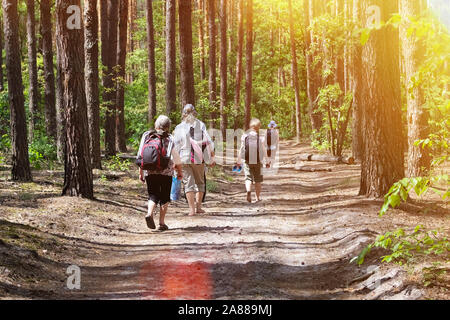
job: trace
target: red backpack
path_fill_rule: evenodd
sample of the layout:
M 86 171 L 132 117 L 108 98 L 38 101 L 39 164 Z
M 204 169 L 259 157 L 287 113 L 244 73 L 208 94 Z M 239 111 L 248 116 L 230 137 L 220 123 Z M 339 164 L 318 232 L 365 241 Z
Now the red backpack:
M 168 145 L 167 141 L 168 135 L 166 134 L 159 135 L 156 131 L 152 131 L 146 136 L 145 141 L 140 154 L 136 161 L 136 163 L 141 169 L 146 170 L 154 170 L 161 171 L 168 168 L 169 163 L 170 159 L 170 155 L 168 152 Z

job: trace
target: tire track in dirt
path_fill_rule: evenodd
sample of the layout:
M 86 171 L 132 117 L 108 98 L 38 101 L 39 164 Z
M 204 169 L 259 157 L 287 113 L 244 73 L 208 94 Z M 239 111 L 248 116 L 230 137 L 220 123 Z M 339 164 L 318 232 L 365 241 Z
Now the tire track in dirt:
M 198 299 L 340 299 L 364 297 L 351 282 L 367 272 L 367 268 L 359 268 L 348 262 L 376 233 L 370 229 L 371 219 L 366 217 L 364 208 L 368 206 L 377 208 L 377 204 L 364 204 L 364 199 L 354 196 L 359 168 L 336 165 L 337 174 L 320 172 L 306 173 L 295 171 L 292 166 L 284 166 L 276 175 L 266 176 L 263 192 L 264 202 L 257 204 L 247 204 L 244 198 L 242 176 L 235 177 L 235 182 L 221 185 L 223 194 L 208 194 L 207 214 L 194 218 L 185 216 L 187 206 L 183 203 L 175 203 L 167 219 L 171 230 L 164 233 L 146 233 L 144 227 L 139 227 L 143 234 L 128 238 L 126 244 L 97 266 L 83 268 L 84 288 L 74 296 L 79 298 Z M 284 146 L 283 161 L 293 156 L 295 151 Z M 337 192 L 341 187 L 346 188 L 344 192 Z

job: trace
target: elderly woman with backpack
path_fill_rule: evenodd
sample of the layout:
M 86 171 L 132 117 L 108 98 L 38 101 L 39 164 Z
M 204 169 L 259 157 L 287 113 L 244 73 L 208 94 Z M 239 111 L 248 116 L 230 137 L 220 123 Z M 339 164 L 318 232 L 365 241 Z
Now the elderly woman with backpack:
M 190 211 L 189 215 L 192 216 L 205 212 L 202 208 L 202 204 L 206 190 L 206 184 L 205 163 L 209 163 L 211 166 L 215 166 L 214 153 L 214 144 L 207 131 L 205 124 L 196 117 L 197 113 L 193 105 L 188 104 L 183 108 L 182 117 L 183 121 L 176 127 L 173 134 L 176 148 L 179 152 L 183 166 L 183 180 L 184 188 Z
M 142 136 L 136 162 L 139 167 L 141 181 L 147 184 L 148 196 L 148 211 L 146 217 L 147 226 L 151 229 L 155 229 L 154 212 L 157 206 L 160 205 L 159 226 L 158 230 L 165 231 L 169 229 L 165 222 L 165 218 L 170 200 L 170 195 L 172 183 L 172 177 L 176 170 L 178 179 L 182 179 L 182 164 L 179 154 L 175 148 L 172 136 L 169 134 L 171 125 L 171 120 L 166 116 L 162 115 L 157 118 L 155 125 L 155 129 L 145 132 Z

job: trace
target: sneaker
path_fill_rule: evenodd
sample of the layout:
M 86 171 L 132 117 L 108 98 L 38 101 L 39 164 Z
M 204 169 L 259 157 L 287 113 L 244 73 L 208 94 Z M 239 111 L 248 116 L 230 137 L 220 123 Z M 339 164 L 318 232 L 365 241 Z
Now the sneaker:
M 153 219 L 153 215 L 152 217 L 151 215 L 146 217 L 145 218 L 148 228 L 153 229 L 157 228 L 156 227 Z

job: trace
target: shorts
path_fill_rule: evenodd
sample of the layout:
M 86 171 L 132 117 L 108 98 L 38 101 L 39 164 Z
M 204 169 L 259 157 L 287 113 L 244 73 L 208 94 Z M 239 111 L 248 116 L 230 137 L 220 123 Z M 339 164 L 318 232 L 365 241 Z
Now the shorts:
M 155 174 L 151 174 L 146 177 L 147 189 L 149 198 L 148 199 L 153 202 L 162 206 L 170 202 L 170 195 L 172 183 L 172 176 Z
M 250 164 L 244 163 L 244 166 L 245 180 L 251 181 L 255 183 L 262 183 L 263 181 L 263 176 L 261 172 L 262 168 L 262 164 Z
M 183 167 L 183 181 L 185 193 L 192 192 L 206 192 L 205 177 L 205 164 L 184 164 Z

